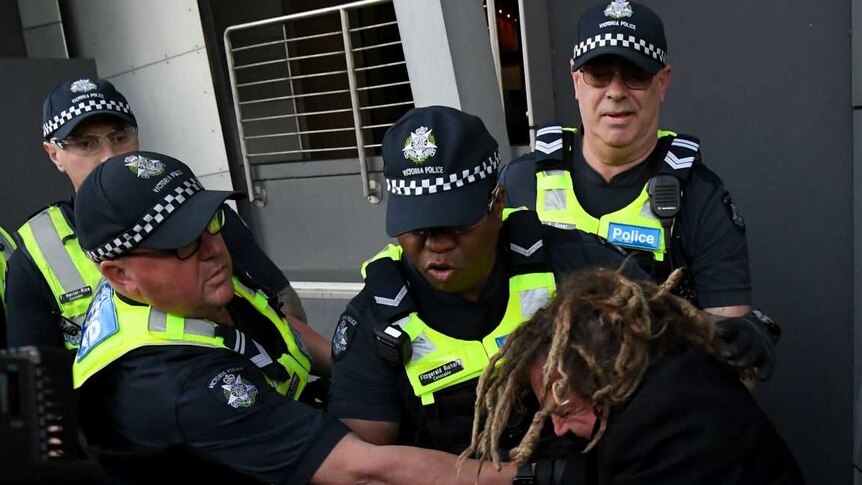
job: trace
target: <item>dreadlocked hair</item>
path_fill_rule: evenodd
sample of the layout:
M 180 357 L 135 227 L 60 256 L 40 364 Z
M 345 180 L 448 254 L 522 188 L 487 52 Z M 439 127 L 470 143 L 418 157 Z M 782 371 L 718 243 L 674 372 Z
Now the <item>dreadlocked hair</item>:
M 530 389 L 530 374 L 533 364 L 544 358 L 540 401 L 543 406 L 535 414 L 528 430 L 518 446 L 510 452 L 511 460 L 519 465 L 526 462 L 532 454 L 545 421 L 556 407 L 566 404 L 566 396 L 571 393 L 590 402 L 599 421 L 599 427 L 583 452 L 591 450 L 602 438 L 612 412 L 630 399 L 639 386 L 651 362 L 672 351 L 693 346 L 703 347 L 716 358 L 723 361 L 710 323 L 704 313 L 685 300 L 672 295 L 670 291 L 681 280 L 681 270 L 674 271 L 662 285 L 649 282 L 633 282 L 617 271 L 597 267 L 574 275 L 560 286 L 554 300 L 508 336 L 500 352 L 493 357 L 478 381 L 471 444 L 459 457 L 459 465 L 472 455 L 482 461 L 490 460 L 499 471 L 501 464 L 499 440 L 514 406 L 520 403 L 520 396 Z M 737 368 L 743 378 L 746 371 Z

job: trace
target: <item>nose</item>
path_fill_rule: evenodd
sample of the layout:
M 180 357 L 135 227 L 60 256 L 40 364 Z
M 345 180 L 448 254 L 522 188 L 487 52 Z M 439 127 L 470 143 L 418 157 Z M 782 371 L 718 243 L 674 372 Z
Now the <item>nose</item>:
M 456 237 L 452 232 L 444 230 L 439 231 L 431 231 L 426 238 L 425 243 L 425 247 L 429 250 L 435 252 L 445 252 L 454 248 L 457 244 Z
M 611 79 L 610 83 L 606 88 L 606 93 L 607 97 L 615 100 L 625 98 L 628 93 L 628 87 L 625 85 L 622 74 L 618 72 L 614 72 L 613 78 Z
M 120 150 L 119 147 L 105 139 L 101 139 L 100 151 L 99 155 L 100 157 L 100 161 L 103 162 L 110 158 L 125 152 Z
M 204 260 L 209 259 L 221 254 L 222 252 L 226 252 L 226 248 L 221 234 L 211 235 L 205 229 L 201 237 L 201 246 L 199 250 L 199 257 Z
M 555 415 L 551 416 L 553 422 L 554 430 L 556 436 L 561 437 L 565 435 L 571 431 L 570 427 L 566 419 L 564 419 Z

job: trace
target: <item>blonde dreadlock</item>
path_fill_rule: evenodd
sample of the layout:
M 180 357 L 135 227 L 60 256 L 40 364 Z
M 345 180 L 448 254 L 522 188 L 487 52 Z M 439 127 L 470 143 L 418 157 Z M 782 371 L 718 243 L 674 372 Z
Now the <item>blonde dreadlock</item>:
M 528 430 L 519 445 L 510 452 L 512 460 L 520 465 L 529 459 L 536 445 L 544 422 L 556 407 L 565 403 L 565 396 L 570 392 L 591 402 L 599 423 L 599 429 L 586 447 L 585 452 L 593 448 L 603 436 L 612 411 L 628 400 L 639 386 L 652 361 L 681 346 L 701 346 L 721 360 L 711 325 L 701 311 L 686 301 L 669 293 L 682 277 L 678 269 L 660 286 L 650 282 L 634 283 L 615 270 L 593 269 L 580 273 L 561 285 L 554 301 L 509 335 L 501 351 L 493 357 L 478 381 L 471 445 L 459 458 L 459 464 L 474 454 L 480 461 L 490 460 L 498 470 L 501 466 L 499 439 L 521 392 L 529 386 L 531 365 L 547 355 L 542 372 L 542 407 L 535 414 Z M 750 377 L 750 371 L 739 370 L 742 377 Z

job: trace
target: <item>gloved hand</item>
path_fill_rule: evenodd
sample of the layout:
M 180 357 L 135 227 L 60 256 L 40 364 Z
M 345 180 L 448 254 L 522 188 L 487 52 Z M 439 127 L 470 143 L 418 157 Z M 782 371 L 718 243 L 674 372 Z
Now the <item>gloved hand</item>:
M 728 318 L 720 320 L 715 323 L 716 334 L 724 343 L 722 351 L 723 357 L 743 367 L 751 367 L 756 368 L 758 377 L 765 381 L 772 375 L 776 359 L 774 346 L 778 339 L 780 332 L 778 325 L 770 318 L 758 310 L 744 316 Z
M 541 459 L 526 463 L 518 468 L 518 473 L 513 481 L 514 485 L 579 485 L 586 483 L 586 461 L 582 453 L 572 453 L 564 458 L 556 459 Z
M 328 402 L 330 386 L 330 379 L 327 377 L 320 377 L 308 383 L 300 396 L 299 401 L 319 409 L 324 409 Z

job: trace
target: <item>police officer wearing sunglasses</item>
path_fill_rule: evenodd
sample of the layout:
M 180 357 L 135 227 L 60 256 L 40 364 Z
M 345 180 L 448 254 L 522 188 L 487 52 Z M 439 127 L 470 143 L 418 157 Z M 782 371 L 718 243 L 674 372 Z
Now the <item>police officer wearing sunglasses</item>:
M 554 123 L 537 129 L 535 151 L 511 162 L 501 174 L 501 184 L 506 185 L 507 206 L 535 208 L 544 224 L 565 228 L 576 228 L 599 235 L 631 252 L 656 281 L 663 281 L 673 268 L 685 267 L 687 277 L 681 293 L 720 321 L 715 329 L 727 342 L 727 352 L 741 363 L 757 367 L 763 379 L 771 374 L 779 330 L 776 324 L 760 312 L 751 313 L 751 284 L 744 220 L 720 178 L 701 162 L 700 141 L 695 137 L 659 128 L 660 110 L 671 81 L 671 67 L 667 62 L 668 51 L 662 21 L 653 10 L 634 2 L 615 0 L 589 8 L 580 19 L 570 68 L 582 125 L 578 128 L 566 128 Z
M 14 347 L 30 345 L 77 349 L 81 336 L 81 323 L 100 275 L 81 250 L 76 235 L 73 213 L 75 197 L 52 204 L 32 216 L 16 233 L 20 246 L 9 261 L 8 286 L 8 339 L 8 345 Z M 80 78 L 59 84 L 50 92 L 43 105 L 43 148 L 58 170 L 68 176 L 75 193 L 87 175 L 108 158 L 139 149 L 138 124 L 128 99 L 107 80 Z M 301 304 L 281 271 L 263 252 L 244 223 L 234 211 L 228 209 L 224 212 L 225 220 L 224 237 L 230 249 L 238 273 L 248 273 L 271 293 L 293 304 L 290 313 L 305 321 Z M 322 348 L 328 348 L 327 342 L 321 338 Z
M 152 152 L 133 152 L 108 159 L 85 179 L 78 193 L 75 214 L 81 247 L 106 280 L 97 288 L 83 325 L 84 335 L 71 370 L 79 398 L 80 424 L 88 451 L 101 463 L 109 476 L 125 483 L 156 483 L 170 479 L 191 483 L 278 483 L 297 484 L 384 483 L 414 485 L 446 483 L 470 485 L 477 479 L 477 462 L 467 463 L 468 470 L 456 476 L 456 456 L 416 448 L 375 446 L 357 439 L 340 421 L 300 402 L 314 361 L 321 357 L 309 352 L 268 298 L 232 272 L 231 258 L 222 237 L 225 199 L 239 197 L 235 192 L 205 190 L 188 167 L 172 157 Z M 514 466 L 499 472 L 485 466 L 479 483 L 511 484 Z
M 365 288 L 350 303 L 340 319 L 332 341 L 333 375 L 329 409 L 364 440 L 380 444 L 408 444 L 460 454 L 470 443 L 477 378 L 508 335 L 554 294 L 557 282 L 569 272 L 592 265 L 620 268 L 625 260 L 619 250 L 594 235 L 542 225 L 533 210 L 504 210 L 505 189 L 496 182 L 500 160 L 496 143 L 479 118 L 449 107 L 435 106 L 410 110 L 387 131 L 382 144 L 387 191 L 386 232 L 399 243 L 389 245 L 362 265 Z M 517 443 L 529 423 L 514 423 L 502 448 Z M 645 276 L 633 262 L 625 267 L 633 276 Z

